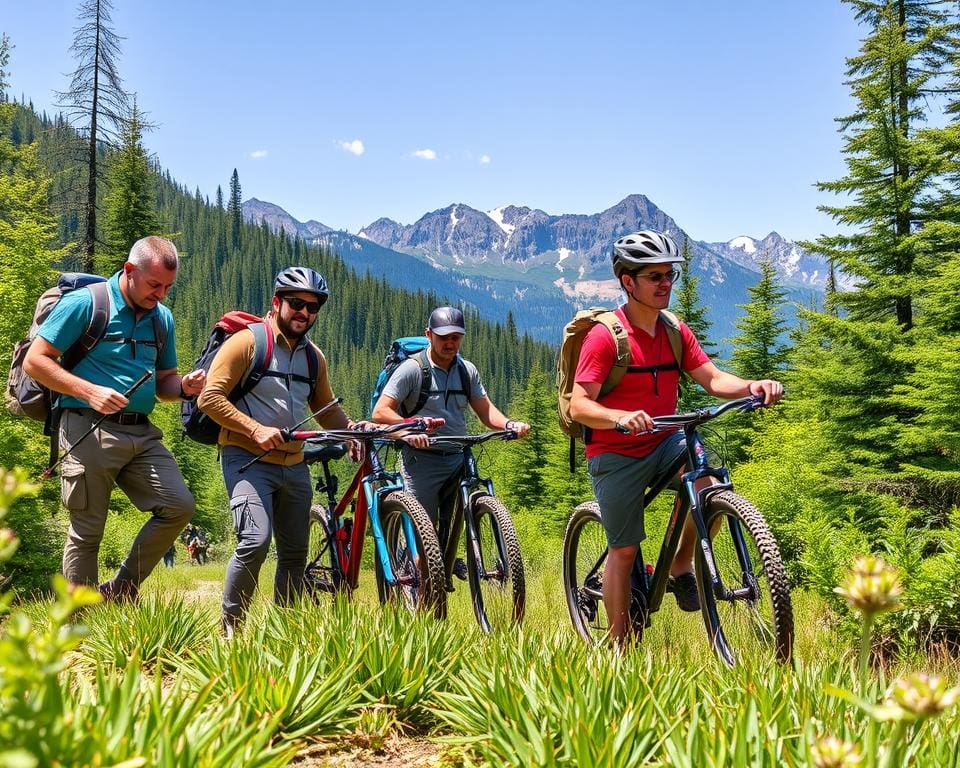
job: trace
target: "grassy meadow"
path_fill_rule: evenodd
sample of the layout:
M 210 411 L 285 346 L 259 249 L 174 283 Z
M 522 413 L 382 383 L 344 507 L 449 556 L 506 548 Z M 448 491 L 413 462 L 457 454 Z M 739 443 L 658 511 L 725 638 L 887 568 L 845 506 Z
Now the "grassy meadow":
M 190 566 L 181 548 L 174 568 L 159 568 L 146 582 L 139 605 L 90 605 L 79 612 L 87 630 L 66 655 L 63 671 L 46 678 L 46 690 L 35 706 L 61 708 L 57 725 L 36 737 L 43 765 L 283 766 L 358 765 L 782 766 L 883 765 L 960 765 L 960 714 L 955 708 L 928 720 L 885 719 L 867 708 L 882 701 L 893 678 L 918 669 L 958 681 L 960 664 L 945 655 L 875 667 L 865 685 L 858 680 L 856 644 L 838 634 L 831 613 L 821 601 L 803 592 L 795 592 L 796 664 L 792 670 L 756 658 L 731 671 L 711 658 L 699 614 L 681 614 L 669 596 L 639 650 L 622 657 L 583 645 L 570 629 L 559 574 L 559 546 L 543 545 L 535 562 L 527 562 L 528 609 L 523 628 L 489 638 L 477 631 L 465 582 L 457 582 L 446 623 L 379 607 L 371 570 L 364 571 L 353 601 L 325 599 L 280 610 L 269 603 L 274 563 L 266 563 L 249 621 L 232 644 L 221 639 L 217 624 L 225 562 Z M 50 623 L 50 602 L 36 600 L 20 607 L 39 629 Z

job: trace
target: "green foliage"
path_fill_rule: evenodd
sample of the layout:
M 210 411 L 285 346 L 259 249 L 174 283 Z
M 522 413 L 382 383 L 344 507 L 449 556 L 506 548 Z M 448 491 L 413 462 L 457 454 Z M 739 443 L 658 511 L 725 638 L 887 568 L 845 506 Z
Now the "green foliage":
M 685 237 L 682 249 L 684 261 L 680 266 L 681 275 L 679 285 L 674 291 L 673 309 L 680 319 L 688 326 L 703 349 L 711 359 L 717 357 L 716 345 L 710 338 L 711 323 L 707 316 L 707 307 L 702 304 L 699 291 L 700 278 L 691 271 L 691 262 L 693 254 L 689 247 L 689 242 Z M 686 411 L 705 406 L 711 399 L 689 376 L 681 376 L 678 410 Z
M 731 361 L 733 371 L 742 378 L 749 379 L 774 378 L 786 368 L 789 355 L 789 346 L 780 342 L 787 329 L 787 324 L 782 315 L 785 292 L 778 287 L 775 270 L 771 262 L 767 259 L 761 261 L 761 276 L 759 281 L 749 289 L 751 300 L 747 305 L 739 305 L 745 313 L 735 325 L 741 333 L 730 342 L 734 345 Z
M 109 191 L 104 198 L 105 216 L 104 226 L 106 247 L 97 260 L 99 271 L 104 274 L 113 274 L 125 260 L 133 243 L 145 236 L 157 233 L 158 225 L 153 199 L 154 180 L 148 156 L 142 144 L 142 135 L 144 128 L 143 116 L 134 98 L 129 115 L 124 122 L 120 136 L 121 143 L 116 153 L 112 158 L 108 175 Z

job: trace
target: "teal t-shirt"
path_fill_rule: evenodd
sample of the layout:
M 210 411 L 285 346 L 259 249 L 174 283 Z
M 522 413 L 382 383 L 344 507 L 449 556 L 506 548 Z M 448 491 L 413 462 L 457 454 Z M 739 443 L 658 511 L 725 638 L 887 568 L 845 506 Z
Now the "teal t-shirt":
M 110 387 L 122 393 L 129 389 L 144 373 L 177 368 L 172 315 L 168 308 L 160 304 L 136 318 L 133 308 L 126 303 L 120 291 L 118 272 L 109 279 L 110 313 L 104 337 L 72 370 L 74 374 L 97 385 Z M 62 353 L 78 340 L 90 322 L 92 310 L 92 297 L 88 289 L 77 289 L 63 296 L 38 331 L 39 335 Z M 156 379 L 155 375 L 130 396 L 130 402 L 123 412 L 151 414 L 156 402 Z M 155 337 L 154 316 L 166 330 L 166 343 L 159 356 Z M 60 404 L 66 408 L 89 407 L 89 403 L 63 394 Z

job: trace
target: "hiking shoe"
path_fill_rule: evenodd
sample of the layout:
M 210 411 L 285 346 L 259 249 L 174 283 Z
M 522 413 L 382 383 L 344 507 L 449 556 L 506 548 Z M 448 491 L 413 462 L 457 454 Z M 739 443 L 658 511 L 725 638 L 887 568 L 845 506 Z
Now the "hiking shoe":
M 138 599 L 138 587 L 133 582 L 127 581 L 119 581 L 115 578 L 99 585 L 98 590 L 104 602 L 125 603 L 135 603 Z
M 700 610 L 700 603 L 696 578 L 693 573 L 686 573 L 678 576 L 671 576 L 668 580 L 667 591 L 674 593 L 678 606 L 682 612 L 694 612 Z
M 461 558 L 456 558 L 452 570 L 454 576 L 461 580 L 466 580 L 468 575 L 465 561 Z

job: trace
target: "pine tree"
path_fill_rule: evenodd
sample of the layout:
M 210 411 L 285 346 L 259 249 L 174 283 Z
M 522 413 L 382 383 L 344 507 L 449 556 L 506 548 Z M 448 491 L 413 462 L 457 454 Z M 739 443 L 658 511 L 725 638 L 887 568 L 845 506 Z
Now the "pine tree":
M 241 236 L 243 220 L 242 213 L 242 192 L 236 167 L 231 175 L 230 184 L 229 199 L 227 211 L 229 216 L 230 224 L 230 243 L 233 249 L 239 248 L 241 243 Z
M 789 356 L 790 346 L 780 341 L 787 329 L 787 323 L 781 314 L 785 293 L 777 284 L 774 267 L 768 258 L 760 262 L 761 276 L 757 284 L 748 288 L 752 300 L 747 304 L 737 306 L 744 310 L 744 314 L 735 324 L 741 334 L 730 341 L 734 346 L 731 362 L 733 371 L 743 378 L 757 379 L 774 377 L 786 368 Z
M 99 147 L 101 142 L 109 142 L 122 126 L 128 110 L 128 97 L 123 88 L 117 65 L 120 52 L 120 38 L 112 28 L 112 0 L 82 0 L 78 14 L 80 25 L 76 30 L 71 50 L 79 63 L 72 76 L 69 90 L 58 93 L 58 98 L 72 120 L 83 122 L 86 135 L 86 197 L 83 214 L 84 227 L 80 242 L 83 270 L 93 272 L 97 233 L 97 202 Z
M 157 233 L 158 223 L 154 212 L 153 193 L 154 181 L 149 159 L 142 143 L 142 135 L 144 124 L 141 113 L 134 98 L 130 114 L 122 132 L 120 149 L 113 158 L 109 173 L 109 191 L 105 198 L 105 226 L 106 254 L 98 259 L 100 271 L 107 274 L 114 272 L 125 260 L 133 243 L 145 236 Z
M 916 296 L 929 281 L 936 264 L 955 250 L 955 242 L 935 237 L 942 227 L 940 206 L 930 204 L 943 180 L 943 165 L 937 157 L 941 129 L 917 130 L 933 109 L 932 95 L 953 89 L 944 77 L 960 46 L 951 2 L 930 2 L 845 0 L 869 31 L 857 56 L 848 59 L 848 80 L 856 105 L 852 114 L 838 121 L 844 134 L 847 175 L 837 181 L 821 183 L 818 188 L 844 196 L 842 205 L 820 207 L 843 225 L 845 231 L 805 244 L 857 280 L 854 289 L 833 294 L 826 314 L 804 313 L 809 333 L 798 347 L 797 372 L 792 378 L 791 396 L 801 396 L 804 415 L 829 420 L 824 429 L 838 450 L 828 471 L 835 475 L 881 473 L 889 484 L 902 465 L 920 458 L 897 449 L 898 436 L 910 430 L 918 414 L 917 405 L 894 394 L 914 375 L 910 331 L 916 321 Z
M 7 102 L 6 90 L 10 85 L 6 78 L 9 74 L 8 66 L 11 48 L 15 47 L 10 43 L 10 37 L 4 32 L 0 38 L 0 103 Z

